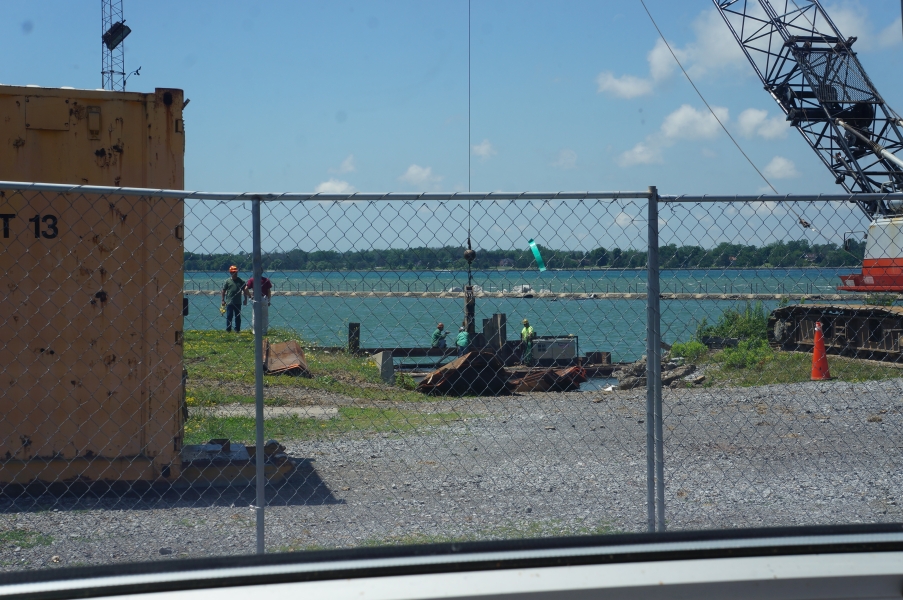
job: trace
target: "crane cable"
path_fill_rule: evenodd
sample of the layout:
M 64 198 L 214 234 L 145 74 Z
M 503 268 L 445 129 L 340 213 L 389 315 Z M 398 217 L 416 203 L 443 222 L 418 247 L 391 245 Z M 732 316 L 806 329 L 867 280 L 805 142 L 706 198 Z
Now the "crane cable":
M 686 78 L 706 107 L 743 156 L 765 182 L 772 191 L 777 195 L 778 191 L 744 151 L 719 118 L 708 103 L 683 66 L 663 34 L 645 3 L 645 0 L 640 0 L 643 7 L 663 42 L 664 42 L 670 53 Z
M 471 185 L 472 169 L 471 165 L 473 149 L 471 145 L 472 141 L 471 100 L 471 19 L 471 0 L 468 0 L 468 146 L 467 150 L 468 162 L 468 192 L 471 192 Z M 472 198 L 468 197 L 467 216 L 468 216 L 467 235 L 467 250 L 471 250 L 471 224 Z M 472 286 L 472 277 L 471 262 L 467 260 L 467 266 L 468 286 Z

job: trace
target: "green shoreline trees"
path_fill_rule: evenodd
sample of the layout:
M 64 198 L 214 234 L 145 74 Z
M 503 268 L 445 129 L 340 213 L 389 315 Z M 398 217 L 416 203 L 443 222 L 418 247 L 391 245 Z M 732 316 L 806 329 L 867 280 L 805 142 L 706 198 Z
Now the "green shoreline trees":
M 853 242 L 849 252 L 834 244 L 812 244 L 805 240 L 784 242 L 776 242 L 763 246 L 722 243 L 714 247 L 664 245 L 659 250 L 660 269 L 829 267 L 855 267 L 861 264 L 865 242 Z M 462 247 L 446 246 L 437 248 L 424 247 L 400 249 L 353 250 L 345 252 L 326 250 L 306 251 L 297 248 L 286 252 L 265 252 L 262 257 L 264 271 L 318 270 L 323 271 L 388 269 L 393 270 L 466 270 Z M 548 269 L 640 268 L 646 266 L 646 250 L 599 247 L 589 251 L 555 250 L 540 245 L 541 252 Z M 524 270 L 535 268 L 535 261 L 529 249 L 515 250 L 478 250 L 472 268 L 480 270 L 507 268 Z M 244 270 L 251 270 L 251 258 L 249 253 L 206 254 L 185 252 L 185 269 L 189 271 L 224 271 L 233 264 Z

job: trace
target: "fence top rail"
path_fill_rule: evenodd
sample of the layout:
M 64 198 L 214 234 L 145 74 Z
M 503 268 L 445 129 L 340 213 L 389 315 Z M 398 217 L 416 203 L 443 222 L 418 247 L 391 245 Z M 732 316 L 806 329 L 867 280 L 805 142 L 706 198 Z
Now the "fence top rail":
M 270 193 L 260 192 L 211 192 L 146 188 L 0 181 L 0 190 L 47 192 L 72 194 L 83 193 L 113 195 L 144 196 L 205 200 L 234 201 L 258 200 L 269 201 L 401 201 L 536 200 L 645 199 L 650 197 L 650 191 L 569 191 L 529 192 L 434 192 L 422 193 L 388 192 L 323 193 L 303 192 Z M 761 202 L 846 202 L 878 200 L 903 200 L 903 193 L 865 194 L 847 194 L 725 195 L 659 195 L 659 201 L 665 203 L 738 203 Z
M 759 202 L 844 202 L 884 200 L 903 200 L 903 193 L 865 194 L 796 194 L 774 195 L 769 194 L 751 195 L 659 195 L 659 201 L 665 203 L 736 203 Z
M 360 192 L 343 194 L 335 193 L 269 193 L 247 192 L 210 192 L 143 188 L 0 181 L 0 190 L 47 192 L 72 194 L 83 193 L 114 195 L 143 196 L 226 201 L 232 200 L 293 201 L 453 201 L 480 200 L 573 200 L 596 199 L 644 199 L 649 197 L 649 191 L 584 191 L 568 192 L 562 191 L 540 192 L 501 192 L 401 193 L 397 192 L 375 193 Z

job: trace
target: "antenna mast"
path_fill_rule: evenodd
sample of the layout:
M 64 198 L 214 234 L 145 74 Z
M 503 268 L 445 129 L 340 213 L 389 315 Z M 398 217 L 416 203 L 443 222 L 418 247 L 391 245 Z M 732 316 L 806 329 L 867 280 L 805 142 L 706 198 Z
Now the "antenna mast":
M 122 42 L 131 31 L 125 24 L 123 16 L 123 0 L 101 0 L 102 8 L 102 86 L 104 90 L 124 91 L 126 78 L 124 62 L 124 46 Z

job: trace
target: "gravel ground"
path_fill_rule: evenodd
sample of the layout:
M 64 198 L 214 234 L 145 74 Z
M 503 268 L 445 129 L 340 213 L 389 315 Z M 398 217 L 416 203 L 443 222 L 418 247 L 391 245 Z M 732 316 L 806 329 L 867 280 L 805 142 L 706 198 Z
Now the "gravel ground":
M 298 467 L 291 479 L 268 489 L 267 548 L 276 551 L 373 544 L 639 531 L 645 530 L 645 391 L 584 392 L 428 402 L 403 408 L 460 416 L 428 431 L 345 436 L 316 441 L 282 440 Z M 902 521 L 901 491 L 903 379 L 865 383 L 823 382 L 753 388 L 664 390 L 667 527 L 675 529 Z M 8 570 L 254 552 L 255 544 L 253 489 L 229 489 L 120 496 L 0 498 L 0 569 Z M 328 398 L 323 404 L 348 404 L 347 400 Z

